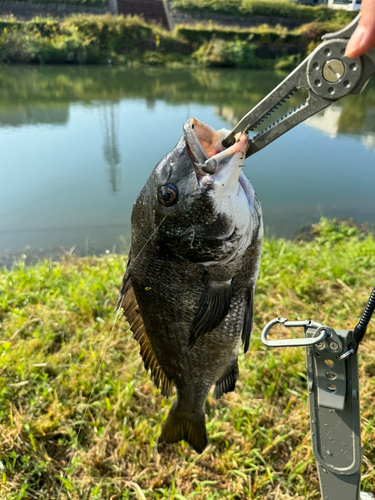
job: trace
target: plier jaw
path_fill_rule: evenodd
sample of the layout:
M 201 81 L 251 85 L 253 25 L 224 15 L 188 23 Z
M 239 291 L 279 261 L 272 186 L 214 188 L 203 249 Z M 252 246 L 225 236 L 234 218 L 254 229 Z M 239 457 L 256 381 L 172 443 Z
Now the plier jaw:
M 338 32 L 324 35 L 322 43 L 294 70 L 271 92 L 256 106 L 241 119 L 222 143 L 224 147 L 230 147 L 236 140 L 237 134 L 255 130 L 256 134 L 251 141 L 247 156 L 251 156 L 300 123 L 324 109 L 339 99 L 351 93 L 356 94 L 363 90 L 368 80 L 375 72 L 375 47 L 363 56 L 355 58 L 349 58 L 345 56 L 346 47 L 350 37 L 356 28 L 360 18 L 360 13 L 351 23 Z M 308 97 L 305 103 L 288 113 L 266 128 L 262 130 L 262 122 L 281 106 L 297 91 L 304 87 L 308 93 Z

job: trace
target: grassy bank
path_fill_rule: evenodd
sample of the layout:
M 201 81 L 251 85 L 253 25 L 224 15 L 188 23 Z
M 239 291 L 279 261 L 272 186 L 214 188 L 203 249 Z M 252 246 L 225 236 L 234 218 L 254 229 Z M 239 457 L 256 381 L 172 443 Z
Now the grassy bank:
M 61 21 L 50 19 L 37 19 L 27 22 L 18 21 L 12 18 L 0 20 L 0 63 L 56 63 L 150 65 L 220 66 L 252 68 L 268 68 L 293 66 L 313 48 L 323 33 L 336 30 L 346 24 L 338 19 L 325 22 L 313 22 L 290 31 L 279 26 L 273 28 L 266 25 L 247 29 L 218 27 L 211 24 L 191 26 L 179 26 L 171 33 L 156 25 L 146 23 L 138 17 L 106 16 L 84 16 L 76 15 Z
M 235 16 L 261 16 L 302 20 L 306 22 L 313 21 L 336 21 L 346 24 L 355 17 L 356 13 L 342 10 L 338 10 L 329 9 L 325 6 L 310 6 L 298 4 L 289 0 L 184 0 L 172 0 L 171 4 L 173 8 L 186 12 L 220 14 Z
M 298 319 L 310 318 L 335 327 L 348 328 L 354 325 L 374 284 L 375 239 L 358 235 L 357 229 L 322 221 L 315 229 L 317 238 L 308 244 L 279 240 L 265 240 L 255 308 L 255 328 L 249 354 L 240 356 L 240 378 L 235 392 L 216 402 L 210 396 L 206 407 L 209 447 L 199 456 L 185 444 L 171 445 L 158 454 L 157 439 L 171 403 L 160 395 L 143 369 L 138 346 L 132 339 L 126 323 L 116 323 L 112 334 L 113 310 L 125 265 L 125 256 L 111 255 L 101 258 L 67 259 L 59 263 L 40 263 L 27 269 L 21 264 L 0 275 L 0 499 L 149 499 L 158 498 L 177 499 L 319 499 L 317 473 L 310 447 L 304 356 L 303 349 L 267 350 L 260 344 L 260 332 L 266 322 L 278 315 Z M 363 492 L 375 489 L 375 438 L 374 325 L 373 321 L 360 352 L 362 435 L 364 441 Z

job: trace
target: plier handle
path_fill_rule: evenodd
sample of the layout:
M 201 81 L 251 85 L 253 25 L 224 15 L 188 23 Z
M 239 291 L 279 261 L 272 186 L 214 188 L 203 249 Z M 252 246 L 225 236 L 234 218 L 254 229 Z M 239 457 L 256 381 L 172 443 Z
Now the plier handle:
M 329 106 L 334 102 L 349 94 L 358 94 L 363 90 L 370 77 L 375 73 L 375 47 L 362 56 L 354 58 L 349 58 L 344 55 L 348 41 L 358 24 L 361 13 L 352 22 L 342 29 L 334 33 L 327 34 L 322 37 L 323 41 L 313 52 L 252 110 L 244 116 L 223 141 L 223 146 L 228 147 L 235 142 L 237 134 L 256 130 L 257 134 L 251 140 L 247 156 L 251 156 L 303 121 Z M 265 129 L 261 129 L 262 122 L 301 88 L 305 88 L 309 95 L 305 103 L 290 112 Z

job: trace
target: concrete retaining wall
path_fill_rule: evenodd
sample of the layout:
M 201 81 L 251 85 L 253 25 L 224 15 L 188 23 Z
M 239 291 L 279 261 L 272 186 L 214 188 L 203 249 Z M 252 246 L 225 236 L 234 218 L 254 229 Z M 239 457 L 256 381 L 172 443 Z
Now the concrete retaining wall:
M 6 0 L 4 1 L 0 1 L 0 16 L 7 16 L 12 14 L 17 18 L 25 20 L 31 19 L 37 16 L 42 17 L 50 17 L 63 18 L 76 13 L 100 15 L 107 13 L 117 14 L 117 0 L 109 0 L 108 5 L 102 8 L 59 3 L 33 3 L 11 0 Z
M 267 24 L 270 26 L 274 26 L 278 24 L 287 28 L 292 29 L 306 23 L 306 21 L 295 19 L 257 15 L 240 17 L 210 13 L 194 13 L 178 11 L 171 8 L 169 3 L 167 1 L 169 16 L 172 26 L 179 24 L 192 24 L 203 23 L 211 21 L 214 25 L 227 26 L 236 26 L 244 28 L 253 27 L 263 24 Z

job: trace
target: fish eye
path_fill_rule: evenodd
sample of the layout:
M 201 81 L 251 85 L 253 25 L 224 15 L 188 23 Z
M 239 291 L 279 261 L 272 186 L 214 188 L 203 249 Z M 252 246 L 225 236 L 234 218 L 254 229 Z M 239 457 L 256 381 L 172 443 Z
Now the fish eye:
M 177 203 L 178 197 L 178 191 L 177 187 L 171 184 L 161 186 L 158 191 L 158 199 L 161 204 L 168 207 L 172 206 Z

